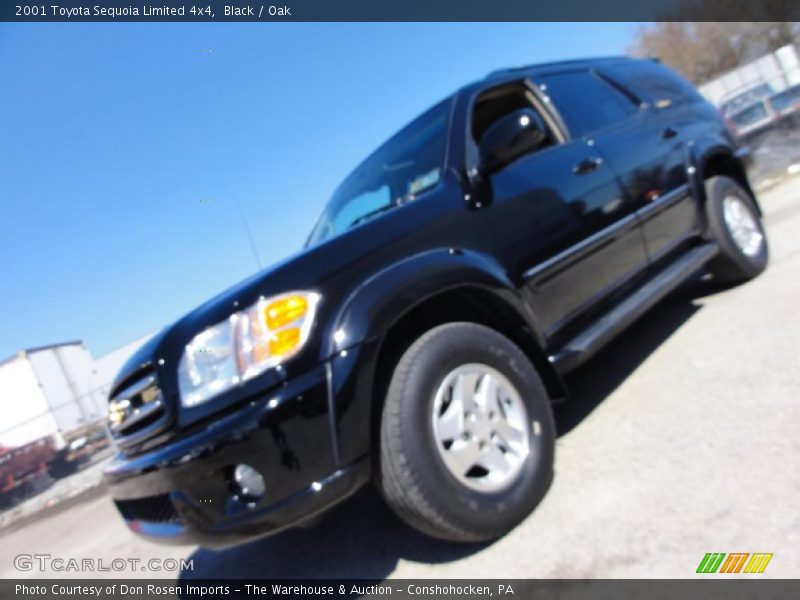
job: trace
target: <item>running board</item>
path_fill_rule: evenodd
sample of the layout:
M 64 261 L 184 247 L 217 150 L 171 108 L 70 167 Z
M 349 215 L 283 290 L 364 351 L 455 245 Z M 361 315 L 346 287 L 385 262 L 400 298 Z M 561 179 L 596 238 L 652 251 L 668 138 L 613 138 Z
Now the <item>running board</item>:
M 560 373 L 564 373 L 573 369 L 581 364 L 683 282 L 702 267 L 717 254 L 718 249 L 716 243 L 711 242 L 692 249 L 647 281 L 644 285 L 571 340 L 566 343 L 562 349 L 548 358 Z

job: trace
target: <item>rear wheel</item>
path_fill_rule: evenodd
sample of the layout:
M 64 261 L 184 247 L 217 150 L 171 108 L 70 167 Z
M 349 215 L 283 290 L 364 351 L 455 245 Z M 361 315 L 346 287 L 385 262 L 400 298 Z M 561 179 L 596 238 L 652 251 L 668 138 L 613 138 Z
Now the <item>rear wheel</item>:
M 736 283 L 746 281 L 753 278 L 765 270 L 768 262 L 768 250 L 766 234 L 754 204 L 749 194 L 733 180 L 727 177 L 717 176 L 706 180 L 706 210 L 711 234 L 719 246 L 719 255 L 709 263 L 708 268 L 716 280 L 726 283 Z
M 380 458 L 380 488 L 388 503 L 401 518 L 427 535 L 455 541 L 481 541 L 497 538 L 516 526 L 542 499 L 551 482 L 554 446 L 554 429 L 549 398 L 535 369 L 517 346 L 494 330 L 473 323 L 451 323 L 434 328 L 418 339 L 399 360 L 391 379 L 381 421 Z

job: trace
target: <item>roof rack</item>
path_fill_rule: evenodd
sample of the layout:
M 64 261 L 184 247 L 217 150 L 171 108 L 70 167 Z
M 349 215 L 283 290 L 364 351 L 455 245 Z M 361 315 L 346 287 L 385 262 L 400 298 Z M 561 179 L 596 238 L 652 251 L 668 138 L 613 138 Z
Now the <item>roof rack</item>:
M 630 59 L 630 57 L 620 56 L 611 56 L 607 57 L 595 58 L 573 59 L 532 64 L 521 66 L 506 68 L 495 70 L 486 75 L 486 78 L 490 78 L 503 75 L 507 75 L 519 72 L 527 71 L 533 69 L 539 69 L 563 66 L 570 66 L 586 64 L 586 65 L 605 62 Z

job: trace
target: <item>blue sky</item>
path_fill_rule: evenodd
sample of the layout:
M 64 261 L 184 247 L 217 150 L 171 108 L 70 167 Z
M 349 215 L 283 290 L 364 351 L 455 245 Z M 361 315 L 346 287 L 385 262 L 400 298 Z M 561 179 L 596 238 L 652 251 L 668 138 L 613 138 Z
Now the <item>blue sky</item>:
M 256 262 L 244 231 L 238 205 L 247 218 L 264 266 L 300 248 L 329 194 L 346 173 L 394 131 L 459 86 L 498 68 L 548 60 L 623 53 L 636 25 L 630 24 L 72 24 L 0 25 L 0 312 L 0 359 L 26 347 L 82 338 L 95 357 L 161 327 L 256 270 Z

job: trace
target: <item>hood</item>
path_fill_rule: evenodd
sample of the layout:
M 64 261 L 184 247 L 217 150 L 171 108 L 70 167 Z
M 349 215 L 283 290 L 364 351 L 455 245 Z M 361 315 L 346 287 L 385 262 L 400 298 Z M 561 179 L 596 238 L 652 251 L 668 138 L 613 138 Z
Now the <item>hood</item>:
M 112 393 L 125 384 L 142 375 L 144 371 L 154 368 L 159 359 L 167 359 L 169 353 L 175 361 L 175 351 L 169 352 L 170 347 L 180 347 L 180 352 L 193 337 L 207 327 L 223 321 L 233 313 L 249 306 L 263 296 L 267 297 L 294 290 L 317 291 L 325 295 L 327 284 L 344 266 L 369 255 L 371 245 L 378 245 L 385 242 L 367 228 L 351 232 L 359 238 L 356 242 L 348 232 L 314 247 L 306 248 L 291 256 L 254 274 L 208 300 L 192 310 L 157 334 L 136 351 L 121 369 L 112 386 Z
M 123 367 L 114 384 L 116 388 L 143 375 L 143 369 L 156 368 L 166 379 L 174 379 L 173 374 L 187 344 L 201 331 L 226 319 L 235 312 L 245 309 L 263 297 L 267 297 L 291 291 L 314 291 L 322 295 L 315 321 L 315 332 L 304 350 L 304 360 L 295 359 L 286 366 L 286 376 L 299 373 L 301 367 L 308 368 L 326 358 L 331 346 L 324 343 L 344 300 L 372 275 L 400 256 L 408 256 L 447 237 L 449 230 L 424 227 L 436 214 L 446 211 L 448 203 L 460 206 L 463 201 L 459 192 L 444 202 L 441 195 L 432 192 L 424 198 L 379 216 L 315 246 L 305 248 L 286 259 L 256 273 L 193 309 L 144 345 Z

